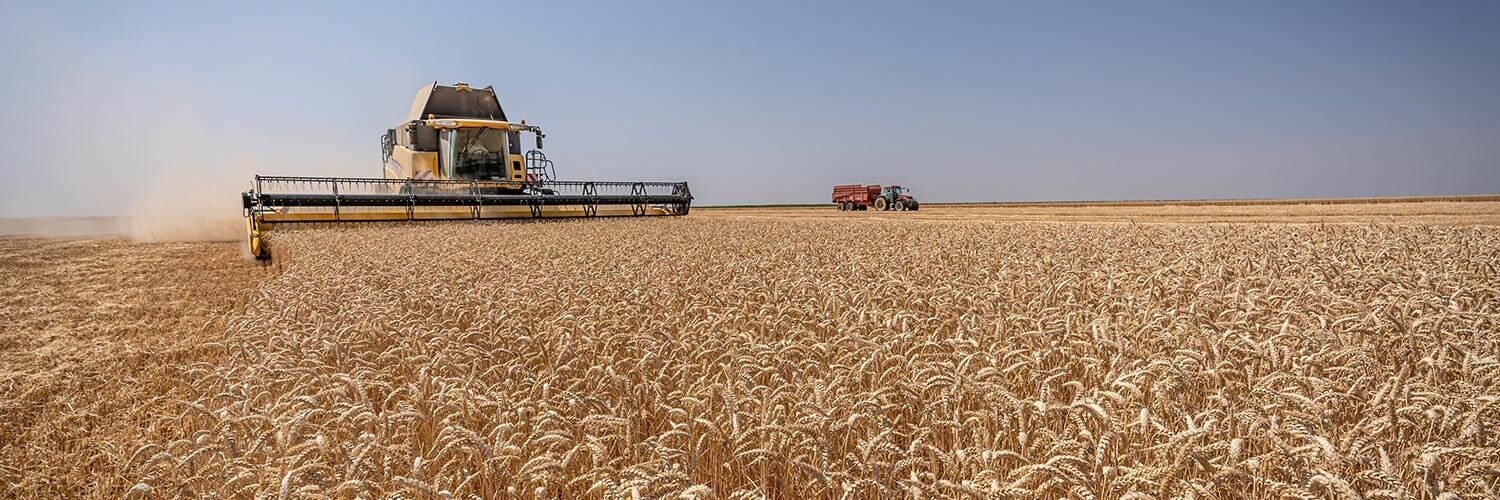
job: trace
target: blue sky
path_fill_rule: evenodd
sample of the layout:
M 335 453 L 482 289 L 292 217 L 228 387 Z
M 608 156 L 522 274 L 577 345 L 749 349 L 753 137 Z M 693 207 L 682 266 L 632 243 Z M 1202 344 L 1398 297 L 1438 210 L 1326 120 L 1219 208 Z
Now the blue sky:
M 419 4 L 362 2 L 252 3 L 5 2 L 0 23 L 0 138 L 0 216 L 109 214 L 147 199 L 221 200 L 201 210 L 231 210 L 252 174 L 380 176 L 377 136 L 402 118 L 417 87 L 433 80 L 495 86 L 510 116 L 543 125 L 562 178 L 623 180 L 689 180 L 700 204 L 825 202 L 832 183 L 900 183 L 926 201 L 1171 199 L 1470 194 L 1500 190 L 1500 2 L 1275 1 L 1234 3 L 1164 2 L 841 2 L 832 3 L 551 2 Z

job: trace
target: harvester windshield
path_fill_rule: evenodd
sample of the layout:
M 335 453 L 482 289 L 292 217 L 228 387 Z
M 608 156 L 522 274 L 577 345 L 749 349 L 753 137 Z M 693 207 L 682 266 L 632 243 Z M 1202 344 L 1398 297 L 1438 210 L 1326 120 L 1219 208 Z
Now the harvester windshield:
M 450 166 L 449 178 L 469 180 L 506 180 L 508 175 L 507 152 L 514 150 L 511 154 L 519 154 L 519 145 L 509 140 L 511 134 L 507 130 L 479 127 L 450 129 L 444 130 L 441 137 L 439 146 L 442 155 L 447 161 L 445 166 Z

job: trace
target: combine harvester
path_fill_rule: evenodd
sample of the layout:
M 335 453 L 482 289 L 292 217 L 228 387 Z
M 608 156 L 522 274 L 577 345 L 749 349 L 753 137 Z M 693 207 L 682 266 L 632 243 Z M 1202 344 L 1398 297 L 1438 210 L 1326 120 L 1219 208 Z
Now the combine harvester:
M 544 135 L 538 126 L 509 122 L 491 86 L 479 90 L 461 82 L 446 87 L 435 82 L 420 89 L 404 122 L 381 136 L 384 178 L 256 176 L 252 190 L 242 193 L 250 253 L 259 260 L 271 258 L 262 236 L 281 224 L 395 221 L 467 220 L 617 216 L 687 215 L 693 198 L 686 182 L 561 181 L 554 178 L 554 165 L 541 151 Z M 522 153 L 521 133 L 534 134 L 536 148 Z

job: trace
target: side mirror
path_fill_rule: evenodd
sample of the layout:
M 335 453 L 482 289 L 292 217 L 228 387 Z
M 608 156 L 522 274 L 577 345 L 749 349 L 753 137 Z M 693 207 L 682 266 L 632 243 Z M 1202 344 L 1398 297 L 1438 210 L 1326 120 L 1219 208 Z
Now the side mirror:
M 543 135 L 539 133 L 535 137 L 535 147 L 538 149 L 543 149 Z

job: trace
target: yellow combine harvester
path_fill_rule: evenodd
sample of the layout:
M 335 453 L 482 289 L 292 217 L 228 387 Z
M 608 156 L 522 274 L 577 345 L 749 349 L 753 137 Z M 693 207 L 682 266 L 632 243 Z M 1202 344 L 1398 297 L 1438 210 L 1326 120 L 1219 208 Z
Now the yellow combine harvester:
M 692 199 L 687 182 L 555 181 L 553 165 L 540 150 L 545 136 L 536 125 L 509 122 L 491 86 L 479 90 L 461 82 L 448 87 L 435 82 L 420 89 L 404 122 L 381 136 L 384 178 L 255 176 L 253 189 L 242 194 L 251 254 L 261 260 L 271 256 L 261 236 L 279 224 L 318 223 L 622 216 L 687 215 Z M 536 149 L 522 153 L 522 133 L 534 134 Z

